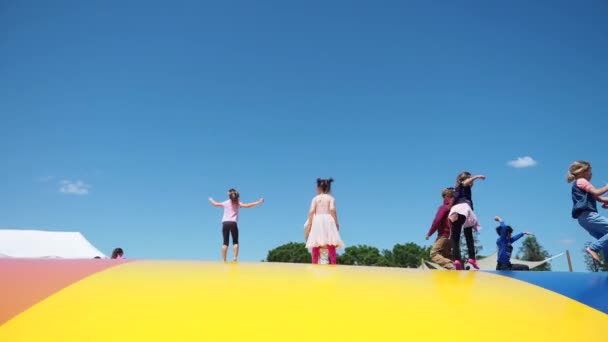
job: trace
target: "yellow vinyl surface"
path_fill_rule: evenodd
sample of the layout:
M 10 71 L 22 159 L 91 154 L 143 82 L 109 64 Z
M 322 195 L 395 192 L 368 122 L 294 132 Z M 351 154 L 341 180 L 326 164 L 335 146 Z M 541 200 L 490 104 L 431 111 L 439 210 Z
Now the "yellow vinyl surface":
M 123 264 L 95 273 L 60 290 L 14 317 L 0 327 L 0 342 L 175 341 L 483 341 L 601 341 L 604 337 L 603 329 L 608 323 L 606 314 L 564 296 L 524 282 L 494 274 L 481 272 L 430 271 L 386 268 L 266 263 L 230 263 L 167 261 L 137 261 Z

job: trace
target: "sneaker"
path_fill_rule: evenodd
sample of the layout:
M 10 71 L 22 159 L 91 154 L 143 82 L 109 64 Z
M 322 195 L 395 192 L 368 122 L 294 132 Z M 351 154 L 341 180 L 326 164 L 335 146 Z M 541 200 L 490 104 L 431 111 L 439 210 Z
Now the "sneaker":
M 457 261 L 454 261 L 454 263 L 456 270 L 462 270 L 462 265 L 460 261 L 459 260 L 455 260 Z
M 479 270 L 479 266 L 477 264 L 475 259 L 468 258 L 468 263 L 474 267 L 474 268 Z

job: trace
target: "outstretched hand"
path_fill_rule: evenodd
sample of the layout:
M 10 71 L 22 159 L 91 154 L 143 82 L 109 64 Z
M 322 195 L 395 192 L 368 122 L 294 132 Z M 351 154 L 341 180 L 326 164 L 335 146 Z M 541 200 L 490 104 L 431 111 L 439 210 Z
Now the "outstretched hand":
M 524 235 L 534 236 L 534 234 L 530 232 L 523 232 Z
M 264 199 L 262 198 L 261 197 L 258 201 L 260 204 L 264 202 Z
M 495 215 L 494 220 L 500 223 L 501 222 L 503 222 L 502 218 L 498 216 L 496 216 Z
M 486 178 L 486 176 L 484 175 L 480 175 L 479 174 L 478 179 L 485 180 Z
M 429 235 L 426 235 L 425 240 L 429 240 L 430 236 L 429 238 Z

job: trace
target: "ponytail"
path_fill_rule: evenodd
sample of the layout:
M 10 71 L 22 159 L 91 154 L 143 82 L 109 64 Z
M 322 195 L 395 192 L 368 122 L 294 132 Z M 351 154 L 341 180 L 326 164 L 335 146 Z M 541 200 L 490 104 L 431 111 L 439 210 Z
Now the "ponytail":
M 331 190 L 331 185 L 334 181 L 334 179 L 330 177 L 329 179 L 325 179 L 317 178 L 317 187 L 320 188 L 323 193 L 329 193 Z
M 567 182 L 570 183 L 576 179 L 576 178 L 572 173 L 568 172 L 567 177 Z
M 239 199 L 240 196 L 238 191 L 235 189 L 230 189 L 228 192 L 229 198 L 232 202 L 234 204 L 238 203 Z

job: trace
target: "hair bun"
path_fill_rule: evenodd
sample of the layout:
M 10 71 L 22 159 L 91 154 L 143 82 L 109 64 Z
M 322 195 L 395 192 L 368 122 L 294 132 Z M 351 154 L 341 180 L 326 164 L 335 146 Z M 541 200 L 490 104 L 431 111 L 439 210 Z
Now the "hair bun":
M 330 177 L 331 178 L 327 179 L 327 182 L 330 183 L 334 182 L 334 179 Z

